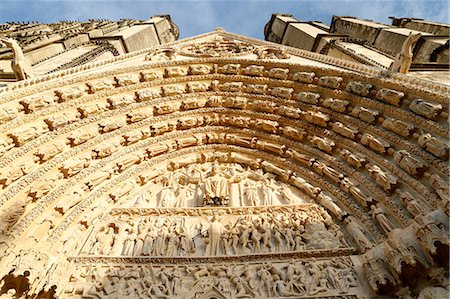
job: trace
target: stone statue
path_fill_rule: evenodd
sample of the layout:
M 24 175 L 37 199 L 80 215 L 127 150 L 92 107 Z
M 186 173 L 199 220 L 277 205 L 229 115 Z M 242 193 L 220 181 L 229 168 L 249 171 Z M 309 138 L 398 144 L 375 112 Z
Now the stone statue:
M 222 235 L 225 231 L 225 227 L 223 225 L 220 221 L 221 219 L 218 215 L 214 215 L 211 221 L 210 228 L 209 226 L 208 233 L 208 245 L 205 254 L 211 256 L 219 255 L 220 251 Z
M 389 71 L 394 72 L 398 72 L 404 74 L 408 73 L 413 60 L 413 55 L 412 48 L 415 43 L 420 39 L 422 33 L 414 33 L 412 31 L 403 43 L 402 47 L 401 52 L 397 54 L 394 60 L 389 67 Z
M 372 213 L 372 217 L 377 220 L 377 221 L 385 233 L 387 234 L 393 230 L 395 229 L 395 227 L 386 216 L 381 208 L 375 205 L 372 205 L 370 208 Z
M 25 59 L 23 52 L 17 41 L 11 38 L 0 38 L 0 42 L 4 44 L 13 51 L 13 59 L 11 63 L 11 67 L 14 73 L 17 80 L 25 80 L 31 78 L 35 78 L 31 67 Z

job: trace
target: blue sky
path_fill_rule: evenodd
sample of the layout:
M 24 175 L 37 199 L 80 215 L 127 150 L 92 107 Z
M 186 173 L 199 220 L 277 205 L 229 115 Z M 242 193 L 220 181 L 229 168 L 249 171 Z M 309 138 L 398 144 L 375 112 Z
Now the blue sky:
M 221 0 L 148 1 L 138 1 L 134 0 L 122 1 L 92 1 L 88 0 L 42 1 L 0 0 L 0 23 L 11 21 L 27 21 L 36 20 L 42 22 L 53 22 L 61 20 L 86 20 L 92 18 L 104 18 L 114 20 L 124 18 L 145 19 L 157 14 L 170 14 L 175 23 L 180 27 L 181 38 L 187 37 L 210 31 L 217 27 L 222 27 L 228 31 L 262 39 L 264 24 L 269 20 L 272 13 L 288 13 L 294 15 L 298 19 L 307 21 L 316 20 L 329 24 L 333 15 L 350 15 L 390 24 L 389 16 L 422 18 L 439 22 L 449 23 L 449 0 L 359 0 L 344 0 L 336 1 L 314 0 L 270 1 L 252 0 L 243 1 Z

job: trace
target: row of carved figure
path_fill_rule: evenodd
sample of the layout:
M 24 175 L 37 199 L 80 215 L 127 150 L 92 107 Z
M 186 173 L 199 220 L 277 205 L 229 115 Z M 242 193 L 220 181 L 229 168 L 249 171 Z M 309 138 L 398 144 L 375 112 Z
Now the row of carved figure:
M 155 144 L 147 149 L 147 153 L 142 152 L 141 156 L 137 153 L 129 154 L 122 158 L 123 162 L 118 162 L 115 171 L 121 171 L 129 165 L 139 163 L 147 156 L 151 157 L 180 148 L 208 143 L 222 142 L 241 146 L 266 150 L 285 157 L 291 156 L 296 161 L 305 164 L 304 155 L 296 154 L 285 146 L 273 142 L 260 141 L 255 137 L 249 137 L 232 134 L 211 134 L 197 134 L 190 137 L 180 138 L 172 142 Z M 146 134 L 141 131 L 127 133 L 122 136 L 122 140 L 111 140 L 100 144 L 93 149 L 90 155 L 84 157 L 69 159 L 61 168 L 64 177 L 69 177 L 77 173 L 90 164 L 91 159 L 100 159 L 108 156 L 119 150 L 120 144 L 131 144 L 152 135 L 156 136 L 172 130 L 177 126 L 171 127 L 169 123 L 152 125 L 149 129 L 150 133 Z M 393 191 L 397 186 L 397 178 L 388 172 L 384 171 L 377 165 L 366 165 L 366 159 L 356 153 L 352 153 L 343 148 L 340 152 L 343 159 L 355 167 L 365 165 L 372 177 L 387 191 Z M 22 176 L 31 172 L 36 165 L 33 161 L 28 160 L 18 165 L 3 168 L 0 179 L 3 186 L 7 186 Z M 404 150 L 394 152 L 394 158 L 401 167 L 413 175 L 418 176 L 426 169 L 425 164 Z M 299 141 L 303 140 L 307 132 L 289 126 L 279 127 L 277 122 L 266 120 L 258 120 L 262 127 L 270 126 L 280 131 L 285 135 Z M 64 141 L 60 141 L 40 149 L 35 153 L 37 161 L 47 161 L 64 150 L 65 146 Z M 334 142 L 325 137 L 311 136 L 310 141 L 313 145 L 329 153 L 334 149 Z M 80 131 L 72 134 L 66 141 L 74 146 L 83 143 L 92 138 L 93 133 Z M 213 122 L 219 125 L 225 125 L 239 121 L 243 122 L 247 119 L 242 117 L 217 116 L 218 120 Z M 434 174 L 428 174 L 432 185 L 437 190 L 439 178 Z M 307 159 L 309 163 L 321 170 L 320 162 L 311 162 Z M 103 173 L 100 178 L 108 179 L 112 173 Z M 378 144 L 375 139 L 371 138 L 369 145 Z M 194 120 L 190 121 L 198 124 L 198 118 Z M 178 121 L 182 123 L 188 121 L 183 119 Z M 211 120 L 215 115 L 207 117 Z M 318 172 L 323 175 L 323 170 Z M 135 138 L 135 134 L 140 135 Z M 366 137 L 365 133 L 362 139 Z
M 79 266 L 72 276 L 71 282 L 65 289 L 65 295 L 96 296 L 103 298 L 137 298 L 169 298 L 173 297 L 192 298 L 198 298 L 210 292 L 225 298 L 259 298 L 311 296 L 330 294 L 335 295 L 348 293 L 350 289 L 359 285 L 352 263 L 349 258 L 337 258 L 332 261 L 321 261 L 313 259 L 306 261 L 294 261 L 288 264 L 278 264 L 267 262 L 260 264 L 248 264 L 231 266 L 227 265 L 215 265 L 209 264 L 203 265 L 167 266 L 111 266 L 107 268 L 83 267 Z
M 282 203 L 297 203 L 303 200 L 292 194 L 287 186 L 277 183 L 274 175 L 264 174 L 262 169 L 252 169 L 248 167 L 244 168 L 240 163 L 219 163 L 217 159 L 211 163 L 197 164 L 202 158 L 200 154 L 190 156 L 181 160 L 174 160 L 170 162 L 170 167 L 173 171 L 167 173 L 154 180 L 155 184 L 150 186 L 151 198 L 146 201 L 153 201 L 152 206 L 162 207 L 213 206 L 243 206 L 274 205 Z M 135 205 L 142 201 L 137 196 Z M 208 159 L 204 155 L 203 159 Z
M 162 123 L 151 125 L 148 129 L 130 132 L 122 135 L 122 137 L 101 143 L 92 150 L 91 154 L 80 158 L 74 158 L 65 162 L 61 169 L 64 177 L 70 177 L 89 165 L 91 159 L 100 159 L 108 156 L 119 150 L 121 145 L 129 145 L 143 139 L 172 131 L 176 128 L 183 130 L 197 127 L 205 121 L 209 124 L 224 125 L 239 125 L 245 128 L 263 129 L 271 133 L 277 132 L 299 141 L 303 140 L 306 135 L 306 131 L 288 126 L 281 127 L 278 122 L 263 119 L 253 120 L 249 117 L 218 115 L 183 118 L 172 124 L 168 123 Z M 163 144 L 159 143 L 148 148 L 147 153 L 142 153 L 143 157 L 139 157 L 139 153 L 129 154 L 122 159 L 138 163 L 147 155 L 153 156 L 184 147 L 216 142 L 232 143 L 237 145 L 265 150 L 285 157 L 290 154 L 286 146 L 270 142 L 260 141 L 255 137 L 234 137 L 230 135 L 220 134 L 215 137 L 211 134 L 198 134 L 190 137 L 180 138 L 175 142 Z M 382 141 L 366 133 L 362 135 L 361 142 L 381 152 L 394 152 L 394 159 L 400 167 L 416 177 L 420 177 L 427 168 L 426 164 L 405 150 L 393 151 L 388 144 L 384 146 Z M 96 131 L 80 131 L 73 132 L 65 141 L 61 140 L 37 150 L 35 154 L 37 162 L 44 162 L 65 150 L 67 143 L 75 146 L 83 143 L 96 136 Z M 33 161 L 27 160 L 17 165 L 6 167 L 0 173 L 0 183 L 5 187 L 21 177 L 31 172 L 36 165 Z M 397 178 L 386 172 L 376 165 L 366 165 L 370 174 L 386 191 L 393 191 L 397 185 Z M 336 144 L 328 138 L 316 136 L 307 136 L 312 145 L 328 153 L 332 153 Z M 340 152 L 345 161 L 356 167 L 366 164 L 366 159 L 343 148 Z M 110 177 L 111 173 L 105 173 L 100 176 L 107 178 Z M 118 165 L 115 170 L 121 172 L 122 166 Z
M 374 125 L 379 118 L 383 126 L 403 136 L 411 134 L 414 128 L 411 124 L 389 118 L 383 119 L 379 111 L 358 106 L 354 108 L 349 108 L 349 101 L 330 98 L 320 100 L 320 94 L 312 92 L 300 92 L 294 96 L 293 88 L 277 87 L 269 88 L 267 84 L 245 84 L 241 82 L 226 82 L 222 84 L 216 80 L 209 83 L 201 82 L 190 82 L 185 85 L 178 84 L 162 86 L 161 90 L 155 89 L 146 89 L 138 91 L 134 94 L 124 94 L 110 97 L 106 100 L 95 101 L 82 106 L 75 110 L 48 117 L 45 121 L 47 130 L 53 130 L 90 115 L 113 109 L 117 109 L 130 104 L 150 100 L 162 96 L 168 96 L 190 92 L 216 91 L 239 92 L 247 92 L 261 95 L 266 94 L 285 99 L 293 98 L 304 103 L 317 105 L 319 103 L 326 108 L 339 112 L 351 111 L 351 115 Z M 19 107 L 10 104 L 1 107 L 0 121 L 7 121 L 15 118 L 20 110 L 31 112 L 50 105 L 54 102 L 62 102 L 80 97 L 88 92 L 86 86 L 75 86 L 55 92 L 60 97 L 49 95 L 35 96 L 21 101 Z M 443 109 L 441 104 L 432 104 L 421 99 L 416 99 L 410 103 L 410 109 L 417 114 L 432 119 L 436 118 Z M 141 75 L 145 77 L 146 72 L 140 75 L 132 74 L 118 76 L 113 79 L 105 79 L 99 82 L 94 90 L 102 90 L 108 86 L 112 87 L 116 84 L 123 86 L 139 82 Z M 184 76 L 190 73 L 196 73 L 205 68 L 209 70 L 210 66 L 199 65 L 182 68 L 168 68 L 164 71 L 166 77 Z M 207 104 L 196 103 L 191 107 L 189 102 L 186 106 L 165 108 L 156 106 L 146 112 L 149 114 L 160 115 L 183 109 L 187 110 L 204 106 Z M 395 98 L 393 104 L 399 106 L 400 99 L 404 97 L 404 94 L 388 89 L 381 89 L 377 94 L 376 98 L 383 99 Z M 250 109 L 258 107 L 255 102 L 249 104 L 245 99 L 228 103 L 229 107 L 241 109 Z M 299 115 L 308 120 L 308 116 L 299 109 L 287 107 L 277 113 Z M 279 73 L 287 75 L 289 69 L 274 68 L 269 71 L 269 76 L 276 78 L 284 78 Z M 347 85 L 347 89 L 358 90 L 358 86 L 366 86 L 367 84 L 352 81 Z M 342 81 L 340 77 L 322 77 L 322 81 L 327 82 L 335 80 Z M 300 73 L 294 73 L 295 78 L 309 75 L 314 78 L 314 73 Z M 276 107 L 273 102 L 268 102 L 267 108 L 273 113 Z M 163 73 L 155 72 L 155 78 L 163 77 Z M 20 141 L 15 141 L 16 146 L 21 146 Z M 317 125 L 323 125 L 323 121 L 318 121 Z M 231 69 L 237 65 L 228 65 Z M 14 139 L 14 131 L 10 135 Z M 92 87 L 93 82 L 87 85 Z M 247 66 L 251 67 L 263 67 L 261 66 Z M 346 133 L 351 135 L 351 131 Z
M 181 223 L 180 219 L 170 219 L 149 221 L 145 220 L 136 223 L 130 222 L 119 224 L 111 224 L 101 227 L 87 244 L 82 252 L 98 255 L 147 256 L 173 256 L 204 255 L 208 256 L 248 254 L 255 253 L 297 251 L 321 249 L 345 248 L 349 246 L 340 227 L 333 223 L 326 213 L 326 219 L 321 215 L 312 212 L 310 213 L 295 213 L 289 216 L 285 215 L 260 214 L 256 217 L 243 216 L 233 220 L 223 221 L 221 217 L 215 216 L 206 224 L 200 220 L 190 225 L 191 229 L 187 229 L 185 224 Z

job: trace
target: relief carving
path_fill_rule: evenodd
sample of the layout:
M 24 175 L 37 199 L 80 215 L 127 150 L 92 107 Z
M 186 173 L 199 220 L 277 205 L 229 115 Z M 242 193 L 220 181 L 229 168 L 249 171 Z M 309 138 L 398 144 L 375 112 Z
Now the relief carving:
M 417 158 L 413 156 L 408 152 L 404 150 L 399 150 L 401 151 L 396 151 L 394 154 L 394 159 L 396 163 L 398 163 L 401 168 L 406 171 L 410 174 L 419 177 L 423 174 L 428 167 L 420 160 Z
M 285 68 L 273 68 L 268 71 L 265 72 L 267 72 L 267 76 L 271 78 L 283 80 L 287 80 L 289 72 L 289 69 Z
M 421 147 L 426 149 L 427 151 L 440 158 L 446 160 L 448 159 L 449 153 L 448 145 L 442 142 L 428 133 L 427 134 L 423 134 L 418 137 L 418 142 Z
M 349 102 L 345 100 L 342 100 L 330 98 L 326 98 L 323 102 L 322 105 L 327 108 L 329 108 L 337 112 L 344 112 L 346 111 L 349 104 Z
M 430 119 L 435 119 L 440 113 L 443 109 L 441 104 L 433 104 L 421 99 L 416 99 L 409 105 L 409 109 L 411 110 L 415 113 Z
M 373 124 L 376 122 L 380 114 L 378 111 L 373 110 L 362 107 L 361 106 L 357 106 L 352 110 L 351 115 L 360 119 L 368 123 Z
M 314 72 L 297 72 L 293 74 L 293 80 L 296 81 L 304 83 L 312 83 L 314 82 L 315 74 Z
M 372 84 L 363 82 L 351 81 L 347 84 L 346 89 L 346 91 L 349 92 L 365 97 L 366 96 L 370 93 L 370 89 L 372 88 Z
M 332 76 L 323 76 L 319 78 L 318 83 L 320 85 L 330 88 L 337 89 L 339 88 L 341 83 L 344 80 L 340 77 Z
M 405 95 L 403 92 L 400 92 L 393 90 L 385 88 L 381 88 L 377 93 L 375 97 L 376 98 L 381 100 L 389 104 L 393 105 L 397 107 L 400 107 L 402 103 L 402 100 Z
M 382 154 L 387 153 L 390 147 L 390 145 L 387 141 L 383 140 L 380 138 L 376 138 L 370 134 L 366 133 L 364 133 L 361 138 L 361 143 L 366 146 L 367 146 L 377 152 Z
M 386 191 L 391 192 L 395 190 L 398 186 L 399 183 L 397 177 L 395 176 L 391 173 L 387 171 L 383 171 L 378 165 L 370 165 L 369 163 L 366 167 L 369 173 L 376 182 Z
M 318 103 L 320 96 L 320 94 L 309 92 L 299 92 L 297 96 L 297 99 L 302 102 L 315 105 Z
M 390 119 L 392 118 L 387 118 L 382 122 L 382 126 L 404 137 L 409 137 L 414 130 L 415 128 L 413 125 L 400 120 Z
M 138 74 L 126 74 L 122 75 L 114 76 L 118 86 L 125 86 L 134 84 L 139 83 L 140 79 L 140 75 Z
M 117 109 L 121 107 L 135 103 L 135 100 L 134 95 L 128 94 L 123 94 L 125 95 L 120 95 L 108 98 L 107 100 L 109 104 L 109 108 L 112 109 Z
M 325 114 L 321 112 L 307 111 L 304 115 L 305 120 L 313 124 L 319 125 L 319 126 L 323 127 L 327 127 L 328 123 L 328 122 L 330 119 L 329 115 Z
M 345 126 L 345 125 L 339 122 L 335 122 L 333 123 L 332 124 L 332 130 L 337 133 L 341 135 L 350 139 L 354 139 L 356 138 L 356 134 L 358 134 L 358 130 L 349 126 Z
M 327 138 L 323 137 L 313 136 L 312 137 L 308 136 L 308 138 L 314 147 L 316 147 L 321 150 L 328 153 L 332 153 L 333 150 L 335 146 L 335 143 L 331 140 Z

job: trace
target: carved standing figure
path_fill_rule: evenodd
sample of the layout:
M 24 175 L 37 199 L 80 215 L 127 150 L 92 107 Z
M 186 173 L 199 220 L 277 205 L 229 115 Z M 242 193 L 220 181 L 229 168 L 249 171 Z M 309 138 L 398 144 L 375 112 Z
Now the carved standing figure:
M 411 32 L 408 37 L 404 42 L 402 46 L 401 52 L 396 55 L 395 59 L 390 66 L 389 70 L 393 72 L 397 72 L 405 74 L 409 71 L 413 58 L 412 46 L 420 39 L 421 35 L 420 33 L 415 33 Z
M 26 61 L 23 52 L 21 48 L 15 40 L 10 38 L 0 38 L 0 42 L 4 44 L 13 51 L 13 59 L 11 63 L 11 67 L 14 73 L 17 80 L 25 80 L 31 78 L 35 78 L 30 65 Z

